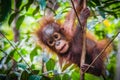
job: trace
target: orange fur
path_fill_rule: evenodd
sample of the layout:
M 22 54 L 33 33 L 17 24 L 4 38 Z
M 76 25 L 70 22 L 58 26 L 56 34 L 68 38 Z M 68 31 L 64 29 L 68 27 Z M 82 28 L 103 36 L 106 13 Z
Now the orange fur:
M 106 38 L 107 39 L 97 40 L 95 35 L 88 31 L 87 30 L 86 36 L 87 38 L 95 42 L 96 43 L 97 43 L 98 48 L 102 49 L 100 50 L 102 51 L 110 40 Z M 112 49 L 112 45 L 111 45 L 109 46 L 108 46 L 104 53 L 103 52 L 102 56 L 104 59 L 108 56 Z
M 55 22 L 55 20 L 54 19 L 53 16 L 50 16 L 48 17 L 48 16 L 46 16 L 44 17 L 39 21 L 39 28 L 37 29 L 36 30 L 35 33 L 37 35 L 37 38 L 38 38 L 38 42 L 40 46 L 44 49 L 44 48 L 48 48 L 41 42 L 41 40 L 39 36 L 40 35 L 39 32 L 41 32 L 46 25 L 48 25 L 48 24 L 53 23 Z M 87 33 L 86 33 L 86 38 L 90 39 L 90 40 L 94 41 L 95 43 L 99 43 L 97 45 L 99 48 L 103 48 L 103 46 L 105 46 L 108 41 L 108 39 L 104 39 L 104 40 L 98 41 L 96 38 L 91 32 L 87 31 Z M 105 53 L 109 53 L 111 50 L 112 49 L 112 46 L 111 46 L 105 50 Z M 71 38 L 69 38 L 70 37 L 68 33 L 66 37 L 69 39 L 71 39 Z M 60 25 L 60 22 L 59 21 L 56 21 L 56 23 Z M 103 54 L 105 56 L 109 54 Z M 49 48 L 48 49 L 51 52 L 51 50 Z M 73 33 L 74 34 L 74 32 Z M 60 26 L 61 27 L 61 26 Z M 75 28 L 74 28 L 75 29 Z M 75 30 L 74 30 L 75 31 Z M 102 46 L 102 47 L 101 47 Z
M 40 45 L 43 49 L 46 48 L 48 49 L 47 50 L 52 50 L 52 46 L 51 49 L 47 48 L 49 47 L 46 42 L 43 42 L 47 40 L 43 39 L 42 38 L 46 35 L 42 34 L 43 28 L 52 23 L 56 23 L 61 27 L 59 28 L 64 28 L 64 31 L 60 33 L 66 33 L 65 36 L 66 39 L 68 39 L 68 42 L 71 42 L 70 49 L 66 52 L 68 53 L 64 55 L 60 55 L 59 51 L 57 54 L 60 60 L 61 65 L 64 59 L 65 60 L 69 60 L 67 61 L 72 62 L 76 64 L 80 67 L 80 58 L 79 56 L 81 55 L 82 43 L 82 32 L 79 32 L 80 28 L 78 29 L 76 28 L 77 26 L 75 24 L 76 17 L 74 12 L 72 11 L 73 12 L 69 12 L 63 24 L 61 24 L 57 21 L 55 20 L 53 16 L 46 16 L 41 19 L 39 23 L 40 24 L 39 29 L 38 29 L 35 31 L 38 38 L 38 41 Z M 88 54 L 86 58 L 87 62 L 88 65 L 96 56 L 97 55 L 98 55 L 100 51 L 103 51 L 101 50 L 105 48 L 104 47 L 108 41 L 107 39 L 101 40 L 102 41 L 97 41 L 96 37 L 89 32 L 86 33 L 87 47 L 86 51 L 89 52 L 86 54 Z M 94 65 L 97 68 L 95 71 L 94 68 L 91 72 L 93 71 L 93 74 L 99 75 L 101 74 L 101 70 L 103 70 L 103 66 L 104 64 L 103 59 L 106 58 L 107 54 L 112 49 L 108 48 L 107 49 L 99 59 L 98 57 L 98 59 Z M 83 16 L 84 17 L 87 15 L 82 14 Z M 100 70 L 99 73 L 96 70 Z M 82 23 L 85 24 L 86 24 L 86 22 Z M 87 19 L 87 18 L 85 19 L 86 21 Z M 84 18 L 83 19 L 84 22 Z M 75 25 L 76 27 L 74 27 Z M 76 30 L 76 34 L 75 32 Z M 90 60 L 89 58 L 90 56 Z
M 57 21 L 56 22 L 53 16 L 45 16 L 41 18 L 39 22 L 39 29 L 38 27 L 35 31 L 35 35 L 36 35 L 38 39 L 37 43 L 38 41 L 38 45 L 40 45 L 42 49 L 47 49 L 49 53 L 50 52 L 55 53 L 54 51 L 50 51 L 52 50 L 47 47 L 46 46 L 41 40 L 40 34 L 41 36 L 40 32 L 42 32 L 43 28 L 47 26 L 48 24 L 52 23 L 56 23 L 60 25 L 59 20 Z

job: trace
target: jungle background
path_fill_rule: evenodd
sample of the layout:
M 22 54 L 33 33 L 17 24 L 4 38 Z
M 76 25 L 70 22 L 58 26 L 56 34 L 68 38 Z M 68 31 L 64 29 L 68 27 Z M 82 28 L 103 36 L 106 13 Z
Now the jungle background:
M 38 23 L 41 17 L 48 14 L 53 14 L 57 20 L 58 19 L 64 20 L 65 15 L 71 8 L 71 4 L 70 0 L 0 0 L 0 80 L 78 80 L 80 79 L 79 68 L 75 65 L 65 64 L 62 69 L 61 69 L 59 65 L 57 56 L 55 55 L 51 55 L 49 51 L 44 51 L 37 43 L 36 38 L 34 34 L 34 30 L 38 28 L 39 24 Z M 87 3 L 87 7 L 90 9 L 91 13 L 87 23 L 87 29 L 91 32 L 95 34 L 97 39 L 102 39 L 106 37 L 107 36 L 111 41 L 117 33 L 120 32 L 120 1 L 118 0 L 88 0 Z M 105 61 L 106 69 L 106 79 L 109 80 L 120 80 L 120 50 L 120 36 L 118 35 L 112 43 L 113 47 L 112 51 L 109 55 L 107 60 Z M 90 74 L 85 73 L 85 80 L 103 80 L 102 76 L 98 77 L 97 77 L 91 74 Z

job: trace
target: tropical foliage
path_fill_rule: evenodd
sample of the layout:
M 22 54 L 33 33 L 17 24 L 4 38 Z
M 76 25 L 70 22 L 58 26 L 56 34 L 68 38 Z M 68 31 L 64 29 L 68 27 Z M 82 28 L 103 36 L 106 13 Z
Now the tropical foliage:
M 79 68 L 75 65 L 65 64 L 61 70 L 57 57 L 58 56 L 49 54 L 50 52 L 41 49 L 41 48 L 37 43 L 36 38 L 34 34 L 35 29 L 39 28 L 38 22 L 41 17 L 48 13 L 53 13 L 56 19 L 59 19 L 64 20 L 64 17 L 71 7 L 70 0 L 0 0 L 0 80 L 78 80 L 80 79 Z M 102 39 L 106 37 L 106 35 L 109 39 L 113 39 L 113 35 L 114 37 L 120 30 L 120 1 L 118 0 L 88 0 L 87 5 L 89 8 L 91 12 L 91 16 L 88 20 L 87 26 L 89 31 L 95 34 L 98 39 Z M 108 80 L 112 80 L 115 78 L 116 70 L 116 62 L 118 61 L 116 57 L 118 52 L 118 45 L 119 41 L 118 36 L 113 42 L 113 49 L 109 56 L 108 55 L 108 60 L 105 62 L 106 66 L 106 79 Z M 97 77 L 93 75 L 85 73 L 85 80 L 103 80 L 103 77 Z M 52 6 L 51 8 L 51 5 L 55 5 L 54 7 Z

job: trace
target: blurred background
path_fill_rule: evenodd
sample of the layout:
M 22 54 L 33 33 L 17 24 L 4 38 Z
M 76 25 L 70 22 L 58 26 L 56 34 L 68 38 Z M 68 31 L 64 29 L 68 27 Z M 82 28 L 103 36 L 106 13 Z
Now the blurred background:
M 65 15 L 71 8 L 71 4 L 70 0 L 0 0 L 0 80 L 78 80 L 80 79 L 79 68 L 75 65 L 65 64 L 61 70 L 60 66 L 56 55 L 51 55 L 49 51 L 43 51 L 39 45 L 37 43 L 36 36 L 35 38 L 34 32 L 39 26 L 38 21 L 39 23 L 40 18 L 46 15 L 50 14 L 54 15 L 55 19 L 59 19 L 64 22 Z M 120 32 L 120 1 L 118 0 L 87 0 L 87 5 L 91 12 L 91 14 L 88 20 L 87 25 L 88 30 L 92 33 L 94 33 L 97 39 L 100 40 L 106 37 L 108 37 L 111 41 L 117 33 Z M 109 80 L 120 80 L 119 76 L 120 72 L 120 35 L 115 38 L 115 39 L 112 43 L 113 49 L 112 51 L 105 62 L 106 72 L 106 79 Z M 85 73 L 85 80 L 103 80 L 103 78 L 101 77 L 97 77 L 93 75 Z

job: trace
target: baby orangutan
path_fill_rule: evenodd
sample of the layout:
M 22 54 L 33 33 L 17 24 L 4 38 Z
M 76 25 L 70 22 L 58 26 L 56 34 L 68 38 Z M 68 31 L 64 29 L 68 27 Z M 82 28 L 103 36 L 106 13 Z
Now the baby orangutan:
M 98 42 L 89 34 L 91 33 L 86 34 L 87 39 L 86 40 L 86 57 L 85 64 L 82 66 L 80 67 L 80 61 L 81 56 L 82 52 L 83 38 L 83 32 L 80 25 L 78 24 L 75 28 L 75 22 L 76 16 L 73 9 L 68 13 L 68 14 L 65 19 L 65 22 L 62 24 L 59 23 L 52 18 L 48 16 L 42 18 L 41 20 L 40 27 L 37 31 L 37 36 L 39 40 L 42 44 L 46 46 L 57 54 L 60 59 L 60 60 L 64 59 L 72 63 L 78 64 L 77 65 L 84 71 L 88 66 L 95 58 L 101 51 L 104 47 L 105 45 L 105 41 L 98 41 Z M 95 62 L 92 66 L 92 67 L 89 68 L 87 72 L 95 75 L 98 76 L 102 75 L 102 73 L 104 70 L 104 60 L 103 60 L 106 56 L 106 52 L 104 52 Z M 89 18 L 90 12 L 88 8 L 83 9 L 80 14 L 78 7 L 76 7 L 82 25 L 86 25 L 87 20 L 88 16 Z

